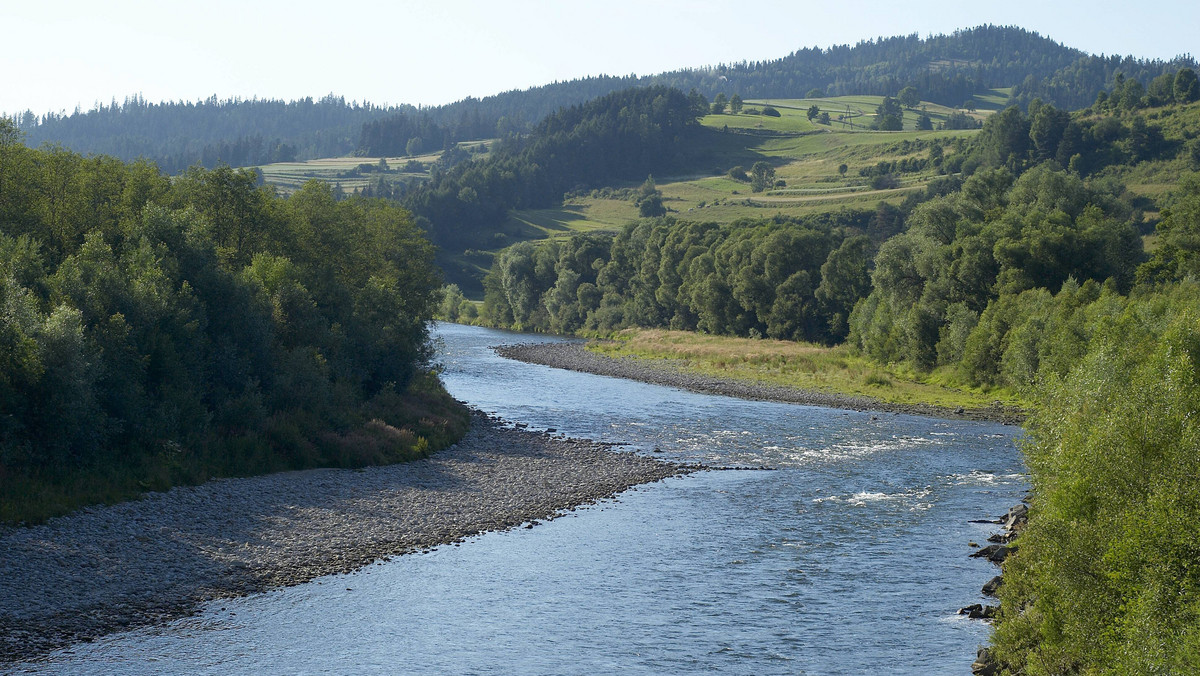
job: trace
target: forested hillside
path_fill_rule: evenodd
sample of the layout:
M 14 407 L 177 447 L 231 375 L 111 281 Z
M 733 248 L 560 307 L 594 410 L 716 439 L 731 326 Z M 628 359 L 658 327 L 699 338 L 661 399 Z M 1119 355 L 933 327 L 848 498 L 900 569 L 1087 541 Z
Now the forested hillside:
M 1160 77 L 1153 92 L 1124 97 L 1128 81 L 1084 110 L 1069 113 L 1039 100 L 995 114 L 954 153 L 960 171 L 908 196 L 896 211 L 827 213 L 809 218 L 748 219 L 719 225 L 680 216 L 637 221 L 614 235 L 583 234 L 564 240 L 514 246 L 497 256 L 476 321 L 554 332 L 608 332 L 627 327 L 659 327 L 721 334 L 847 344 L 877 364 L 901 365 L 938 383 L 1017 393 L 1035 407 L 1025 448 L 1034 483 L 1030 524 L 1006 565 L 993 657 L 1008 674 L 1188 672 L 1200 653 L 1200 578 L 1193 572 L 1200 519 L 1200 427 L 1195 423 L 1200 406 L 1200 172 L 1200 112 L 1193 70 L 1183 69 Z M 475 309 L 452 297 L 442 312 L 472 314 Z M 1123 180 L 1143 181 L 1131 192 Z
M 666 86 L 696 92 L 708 99 L 723 96 L 795 98 L 854 94 L 891 95 L 911 85 L 925 101 L 959 107 L 981 92 L 1014 86 L 1014 100 L 1024 106 L 1036 98 L 1070 110 L 1090 105 L 1101 91 L 1112 90 L 1120 77 L 1149 90 L 1155 77 L 1197 64 L 1188 56 L 1165 62 L 1132 56 L 1091 56 L 1024 29 L 989 25 L 923 39 L 916 35 L 886 37 L 827 48 L 802 48 L 780 59 L 709 66 L 644 76 L 590 77 L 420 109 L 410 105 L 383 107 L 348 102 L 336 96 L 287 102 L 272 100 L 216 100 L 152 103 L 137 97 L 70 114 L 26 112 L 17 119 L 30 144 L 59 143 L 80 154 L 105 153 L 126 160 L 147 158 L 171 174 L 196 164 L 211 168 L 220 163 L 241 166 L 359 153 L 370 156 L 410 154 L 465 140 L 499 137 L 531 131 L 549 113 L 634 86 Z
M 218 100 L 215 96 L 200 102 L 148 102 L 138 96 L 68 115 L 51 113 L 39 116 L 28 110 L 17 121 L 28 145 L 36 147 L 44 143 L 58 143 L 79 154 L 106 154 L 128 161 L 146 158 L 171 175 L 197 164 L 210 168 L 222 163 L 237 167 L 308 158 L 350 154 L 356 147 L 363 124 L 398 111 L 365 104 L 347 103 L 343 98 L 330 95 L 315 101 L 311 98 L 288 102 L 276 100 Z
M 642 178 L 652 172 L 678 169 L 691 141 L 702 132 L 695 119 L 700 113 L 688 98 L 676 90 L 658 87 L 629 89 L 551 114 L 528 136 L 511 138 L 495 147 L 489 157 L 459 165 L 434 177 L 403 202 L 418 216 L 436 244 L 454 253 L 473 247 L 490 248 L 503 243 L 504 233 L 499 230 L 510 209 L 558 205 L 568 190 Z
M 337 202 L 329 189 L 314 183 L 285 201 L 256 186 L 253 172 L 193 169 L 172 181 L 147 163 L 126 164 L 106 156 L 86 158 L 60 148 L 28 150 L 11 124 L 0 120 L 0 383 L 0 520 L 43 518 L 81 505 L 220 476 L 327 465 L 352 466 L 414 457 L 447 443 L 464 429 L 465 418 L 429 374 L 428 323 L 439 283 L 431 246 L 405 211 L 384 202 L 355 199 Z

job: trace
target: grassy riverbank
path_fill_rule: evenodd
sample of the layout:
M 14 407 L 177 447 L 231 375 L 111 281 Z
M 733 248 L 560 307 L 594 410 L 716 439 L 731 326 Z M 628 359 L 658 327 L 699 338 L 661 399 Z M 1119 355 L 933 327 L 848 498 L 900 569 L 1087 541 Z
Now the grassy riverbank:
M 628 329 L 615 334 L 613 340 L 592 342 L 587 349 L 606 356 L 656 360 L 692 373 L 839 395 L 872 398 L 886 403 L 903 405 L 924 404 L 947 408 L 978 409 L 998 401 L 1010 406 L 1022 406 L 1022 402 L 1009 390 L 969 388 L 955 384 L 944 371 L 922 376 L 902 366 L 877 364 L 844 346 L 830 347 L 798 342 L 707 335 L 690 332 L 653 329 Z

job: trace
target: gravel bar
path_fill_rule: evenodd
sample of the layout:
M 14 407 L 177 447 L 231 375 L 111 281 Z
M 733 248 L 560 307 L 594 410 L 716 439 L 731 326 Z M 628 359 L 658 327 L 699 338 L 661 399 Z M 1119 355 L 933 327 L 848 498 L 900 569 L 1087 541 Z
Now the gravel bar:
M 583 343 L 527 343 L 493 347 L 500 356 L 524 362 L 601 375 L 618 377 L 708 394 L 714 394 L 750 399 L 863 411 L 874 411 L 920 415 L 943 418 L 988 421 L 1010 424 L 1021 424 L 1027 415 L 1020 409 L 995 402 L 987 407 L 966 409 L 923 404 L 904 404 L 890 403 L 867 397 L 829 393 L 777 385 L 762 384 L 731 378 L 723 378 L 689 372 L 665 360 L 645 359 L 633 357 L 610 357 L 587 350 Z
M 635 485 L 685 474 L 701 468 L 613 450 L 611 445 L 518 429 L 476 412 L 470 432 L 456 445 L 420 461 L 358 470 L 322 469 L 216 481 L 147 495 L 142 499 L 110 506 L 88 508 L 35 527 L 0 527 L 0 663 L 27 660 L 79 641 L 194 613 L 202 601 L 238 596 L 303 583 L 324 575 L 349 572 L 380 559 L 448 544 L 484 532 L 502 530 L 559 516 L 581 505 L 608 498 Z

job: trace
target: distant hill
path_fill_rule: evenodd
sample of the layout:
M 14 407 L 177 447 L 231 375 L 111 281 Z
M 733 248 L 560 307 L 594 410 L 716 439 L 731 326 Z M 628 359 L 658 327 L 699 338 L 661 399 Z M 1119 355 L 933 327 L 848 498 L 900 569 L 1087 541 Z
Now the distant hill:
M 996 88 L 1014 87 L 1014 100 L 1025 105 L 1037 96 L 1061 108 L 1074 109 L 1089 105 L 1101 91 L 1111 88 L 1119 73 L 1148 87 L 1154 76 L 1197 64 L 1189 55 L 1168 61 L 1089 55 L 1022 28 L 988 25 L 925 38 L 914 35 L 878 38 L 829 48 L 803 48 L 777 60 L 717 65 L 644 76 L 590 77 L 426 108 L 350 103 L 336 96 L 287 102 L 261 99 L 149 103 L 139 97 L 67 115 L 23 113 L 17 121 L 30 146 L 56 142 L 82 154 L 107 154 L 128 160 L 143 157 L 156 161 L 163 170 L 173 174 L 193 164 L 242 166 L 361 153 L 367 155 L 396 154 L 416 138 L 413 151 L 437 149 L 458 141 L 497 137 L 529 131 L 549 113 L 630 87 L 664 85 L 714 98 L 718 94 L 748 98 L 804 98 L 815 90 L 822 95 L 893 95 L 906 86 L 914 87 L 922 100 L 957 107 L 973 95 Z

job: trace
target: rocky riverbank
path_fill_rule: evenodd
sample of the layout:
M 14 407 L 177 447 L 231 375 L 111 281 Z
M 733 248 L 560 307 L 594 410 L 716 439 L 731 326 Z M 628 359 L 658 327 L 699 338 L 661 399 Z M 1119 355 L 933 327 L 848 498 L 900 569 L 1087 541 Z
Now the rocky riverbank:
M 148 495 L 144 499 L 106 507 L 90 508 L 36 527 L 0 529 L 0 663 L 29 659 L 57 648 L 108 633 L 191 614 L 201 602 L 303 583 L 323 575 L 348 572 L 383 558 L 456 542 L 472 535 L 550 519 L 583 504 L 608 498 L 633 486 L 691 472 L 698 468 L 613 450 L 609 445 L 516 429 L 477 413 L 470 432 L 459 444 L 422 461 L 358 470 L 315 470 L 220 481 Z
M 923 404 L 894 404 L 866 397 L 836 394 L 692 373 L 672 366 L 667 362 L 626 357 L 614 358 L 591 352 L 579 343 L 530 343 L 495 347 L 496 352 L 504 357 L 521 361 L 594 374 L 619 377 L 709 394 L 716 394 L 749 399 L 801 404 L 864 411 L 874 411 L 1019 424 L 1025 419 L 1024 411 L 997 403 L 984 408 L 962 409 Z

